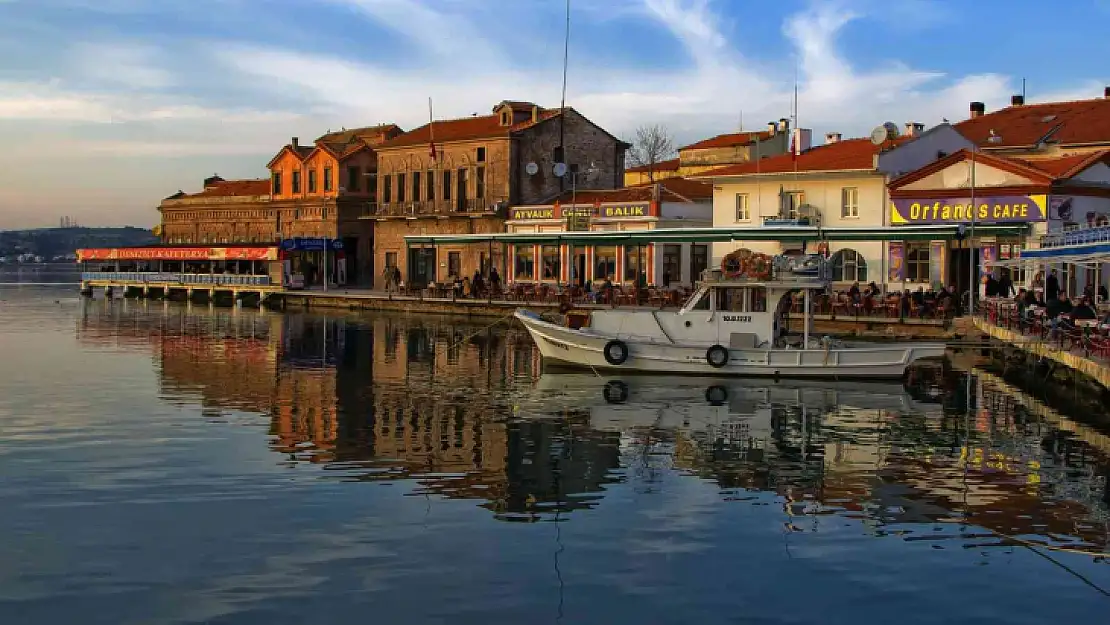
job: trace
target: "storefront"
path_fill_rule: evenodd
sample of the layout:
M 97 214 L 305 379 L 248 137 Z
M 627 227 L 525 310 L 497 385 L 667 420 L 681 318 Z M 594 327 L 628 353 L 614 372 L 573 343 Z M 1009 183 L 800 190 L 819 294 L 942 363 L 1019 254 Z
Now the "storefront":
M 82 268 L 82 282 L 104 280 L 132 282 L 137 284 L 160 283 L 211 285 L 269 286 L 275 285 L 280 274 L 278 248 L 271 246 L 230 245 L 217 247 L 197 246 L 163 246 L 108 248 L 89 248 L 77 250 L 77 260 Z
M 575 203 L 513 207 L 506 223 L 507 232 L 513 234 L 547 233 L 555 236 L 555 242 L 529 245 L 515 244 L 509 246 L 507 279 L 511 282 L 583 284 L 608 279 L 615 283 L 661 286 L 691 285 L 708 266 L 710 246 L 704 243 L 677 242 L 673 243 L 642 242 L 623 244 L 618 237 L 610 245 L 574 245 L 559 241 L 559 235 L 571 236 L 576 232 L 629 232 L 650 230 L 675 226 L 704 227 L 711 225 L 711 203 L 707 201 L 672 202 L 655 200 L 607 202 L 598 197 L 591 203 Z M 616 194 L 622 189 L 605 193 Z
M 327 276 L 327 287 L 347 285 L 347 260 L 343 241 L 339 239 L 313 238 L 293 238 L 283 240 L 280 244 L 280 255 L 282 263 L 282 284 L 288 288 L 312 288 L 324 285 L 324 277 Z

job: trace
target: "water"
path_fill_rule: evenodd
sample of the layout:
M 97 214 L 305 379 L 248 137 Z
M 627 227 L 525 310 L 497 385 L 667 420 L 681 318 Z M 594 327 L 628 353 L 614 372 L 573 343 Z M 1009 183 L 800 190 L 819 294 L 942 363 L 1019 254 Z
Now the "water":
M 1110 565 L 1095 555 L 1108 550 L 1108 435 L 1095 414 L 1076 422 L 986 374 L 972 378 L 930 367 L 915 371 L 908 389 L 892 384 L 807 384 L 541 374 L 538 356 L 523 331 L 428 318 L 265 313 L 127 301 L 82 303 L 67 287 L 6 287 L 0 294 L 0 624 L 81 623 L 85 624 L 367 622 L 398 623 L 856 623 L 870 618 L 908 623 L 1034 623 L 1099 620 L 1110 606 Z

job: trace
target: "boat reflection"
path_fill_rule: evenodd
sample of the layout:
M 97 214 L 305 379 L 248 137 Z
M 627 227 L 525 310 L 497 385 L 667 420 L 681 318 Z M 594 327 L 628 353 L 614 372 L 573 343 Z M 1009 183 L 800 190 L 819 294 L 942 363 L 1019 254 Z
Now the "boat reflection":
M 1052 410 L 989 374 L 964 375 L 936 367 L 914 369 L 906 384 L 755 381 L 543 373 L 531 339 L 520 330 L 420 318 L 281 314 L 98 302 L 79 322 L 78 338 L 91 348 L 150 349 L 166 401 L 201 404 L 208 414 L 268 420 L 269 444 L 278 462 L 336 479 L 373 483 L 406 483 L 406 495 L 472 500 L 506 522 L 571 519 L 605 503 L 610 490 L 628 488 L 649 494 L 665 487 L 656 477 L 666 472 L 716 488 L 722 501 L 782 505 L 788 527 L 814 529 L 814 522 L 832 515 L 857 521 L 876 536 L 896 535 L 940 545 L 951 539 L 963 545 L 1008 545 L 1024 539 L 1093 551 L 1106 550 L 1110 533 L 1110 438 L 1104 429 Z

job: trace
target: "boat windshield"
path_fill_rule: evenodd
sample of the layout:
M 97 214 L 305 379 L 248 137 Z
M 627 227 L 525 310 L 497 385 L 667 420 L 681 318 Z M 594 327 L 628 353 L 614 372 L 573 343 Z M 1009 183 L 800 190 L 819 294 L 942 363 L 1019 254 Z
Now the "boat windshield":
M 691 310 L 708 311 L 710 308 L 710 291 L 706 290 L 707 291 L 696 292 L 688 302 L 694 302 L 695 298 L 697 302 L 688 308 Z

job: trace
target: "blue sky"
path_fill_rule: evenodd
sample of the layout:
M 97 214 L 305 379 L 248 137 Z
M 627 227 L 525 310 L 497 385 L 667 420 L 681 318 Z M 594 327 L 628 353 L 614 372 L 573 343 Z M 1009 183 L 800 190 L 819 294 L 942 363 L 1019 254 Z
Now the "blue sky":
M 427 97 L 433 97 L 437 119 L 487 112 L 500 99 L 521 99 L 556 107 L 560 96 L 564 0 L 0 0 L 0 131 L 10 148 L 0 155 L 0 228 L 48 226 L 67 214 L 88 225 L 155 224 L 159 199 L 180 189 L 195 192 L 204 176 L 263 177 L 267 160 L 294 134 L 306 142 L 330 129 L 393 122 L 409 129 L 427 121 Z M 984 100 L 990 109 L 1004 106 L 1026 77 L 1029 101 L 1098 97 L 1110 79 L 1102 61 L 1109 53 L 1110 0 L 1073 0 L 1051 3 L 1016 0 L 778 0 L 573 0 L 567 102 L 617 135 L 628 136 L 643 123 L 664 123 L 680 143 L 765 122 L 789 115 L 795 75 L 799 83 L 799 121 L 819 137 L 830 130 L 858 136 L 883 121 L 936 123 L 965 118 L 970 100 Z

